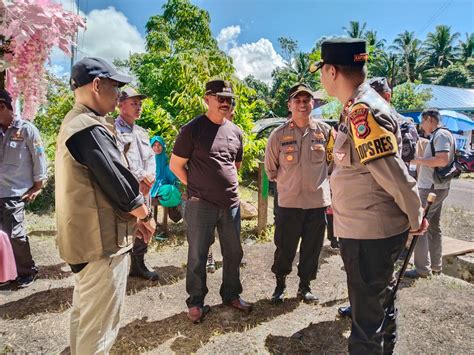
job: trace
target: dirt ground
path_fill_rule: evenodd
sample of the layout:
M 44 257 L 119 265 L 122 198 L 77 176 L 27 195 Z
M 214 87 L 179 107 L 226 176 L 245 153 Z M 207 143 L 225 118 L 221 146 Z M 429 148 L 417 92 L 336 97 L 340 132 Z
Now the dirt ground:
M 120 332 L 112 351 L 117 354 L 153 353 L 160 354 L 177 353 L 181 354 L 194 353 L 212 354 L 229 353 L 262 353 L 285 354 L 292 353 L 347 354 L 347 339 L 350 329 L 350 322 L 336 317 L 337 307 L 347 303 L 345 277 L 340 256 L 325 246 L 321 255 L 318 277 L 312 284 L 313 291 L 321 299 L 317 306 L 296 302 L 297 278 L 295 270 L 288 278 L 288 300 L 281 306 L 270 305 L 269 299 L 274 287 L 274 277 L 270 270 L 273 258 L 274 246 L 270 241 L 252 235 L 255 222 L 245 222 L 243 226 L 244 248 L 246 265 L 240 270 L 244 290 L 241 297 L 255 304 L 253 314 L 244 315 L 222 305 L 218 292 L 222 274 L 221 268 L 208 276 L 209 293 L 206 300 L 212 309 L 201 325 L 193 325 L 186 318 L 185 270 L 187 246 L 183 236 L 181 224 L 172 225 L 170 241 L 152 244 L 145 260 L 161 275 L 158 283 L 129 278 Z M 68 352 L 68 340 L 70 308 L 72 299 L 73 279 L 68 267 L 59 259 L 54 240 L 54 229 L 51 217 L 29 216 L 31 250 L 40 269 L 39 279 L 30 287 L 22 290 L 0 290 L 0 353 L 55 353 Z M 404 285 L 399 294 L 399 341 L 396 348 L 396 354 L 472 354 L 474 347 L 474 285 L 442 275 Z M 461 228 L 472 235 L 472 217 L 460 222 L 449 215 L 443 217 L 446 236 L 458 235 Z M 218 261 L 222 260 L 217 244 L 213 248 Z

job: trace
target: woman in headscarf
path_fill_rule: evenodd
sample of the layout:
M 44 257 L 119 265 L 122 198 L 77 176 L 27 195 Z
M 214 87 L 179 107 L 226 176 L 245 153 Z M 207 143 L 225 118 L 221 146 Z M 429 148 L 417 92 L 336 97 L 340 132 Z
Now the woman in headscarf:
M 152 198 L 158 198 L 161 205 L 165 207 L 175 207 L 181 204 L 181 194 L 177 186 L 177 178 L 171 171 L 169 168 L 168 159 L 166 155 L 166 145 L 164 139 L 160 136 L 155 136 L 151 138 L 150 144 L 155 154 L 156 170 L 155 182 L 150 193 Z M 156 235 L 156 239 L 161 240 L 167 239 L 164 231 Z
M 152 136 L 150 143 L 155 154 L 156 170 L 155 182 L 152 188 L 151 193 L 151 197 L 156 197 L 159 187 L 166 184 L 173 185 L 176 183 L 176 178 L 169 168 L 168 159 L 166 155 L 166 145 L 164 139 L 160 136 Z

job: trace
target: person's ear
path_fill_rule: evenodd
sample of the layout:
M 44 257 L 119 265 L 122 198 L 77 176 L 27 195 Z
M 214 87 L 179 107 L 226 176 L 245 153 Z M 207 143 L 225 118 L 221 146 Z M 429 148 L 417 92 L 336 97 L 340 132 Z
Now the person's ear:
M 209 105 L 209 99 L 208 95 L 205 95 L 204 98 L 205 104 L 208 105 Z
M 97 94 L 98 94 L 100 90 L 99 86 L 100 88 L 100 78 L 94 78 L 92 82 L 92 91 Z

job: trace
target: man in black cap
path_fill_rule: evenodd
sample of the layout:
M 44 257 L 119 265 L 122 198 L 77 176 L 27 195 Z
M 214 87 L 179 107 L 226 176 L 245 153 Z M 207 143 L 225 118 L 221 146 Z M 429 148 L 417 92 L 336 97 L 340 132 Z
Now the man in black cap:
M 125 156 L 129 165 L 129 168 L 140 184 L 140 190 L 144 197 L 148 207 L 151 207 L 150 190 L 154 183 L 156 170 L 155 155 L 150 145 L 149 136 L 147 130 L 134 123 L 140 118 L 142 107 L 142 101 L 146 96 L 137 92 L 134 88 L 128 87 L 121 91 L 119 98 L 119 108 L 120 114 L 115 121 L 115 126 L 117 134 L 117 141 L 119 148 Z M 131 266 L 129 275 L 153 281 L 157 281 L 159 277 L 156 272 L 147 269 L 144 258 L 149 246 L 142 239 L 136 238 L 134 244 L 131 254 Z
M 394 264 L 407 239 L 410 230 L 420 235 L 427 227 L 415 181 L 408 173 L 398 151 L 399 132 L 396 115 L 389 105 L 365 82 L 367 54 L 365 40 L 346 38 L 323 41 L 321 52 L 322 61 L 311 67 L 313 71 L 321 69 L 321 83 L 329 95 L 337 97 L 343 106 L 333 150 L 334 167 L 330 178 L 334 216 L 334 233 L 339 238 L 341 253 L 347 275 L 349 298 L 352 309 L 352 329 L 349 341 L 349 353 L 354 354 L 387 354 L 393 352 L 396 339 L 396 313 L 392 291 Z
M 276 285 L 272 298 L 273 303 L 278 304 L 283 302 L 286 288 L 286 276 L 292 271 L 292 264 L 301 239 L 298 273 L 300 280 L 297 293 L 297 297 L 307 303 L 316 303 L 318 299 L 311 291 L 310 284 L 316 277 L 320 252 L 323 244 L 326 223 L 325 216 L 326 207 L 330 205 L 330 195 L 328 179 L 328 169 L 326 159 L 326 147 L 330 132 L 330 126 L 323 122 L 310 117 L 313 107 L 314 94 L 310 87 L 304 84 L 296 84 L 289 89 L 288 96 L 288 108 L 291 113 L 291 118 L 273 131 L 268 140 L 265 155 L 265 168 L 270 181 L 277 181 L 278 187 L 278 211 L 276 215 L 274 240 L 276 248 L 272 270 L 276 278 Z
M 99 58 L 85 58 L 73 65 L 70 83 L 75 95 L 75 104 L 63 120 L 57 139 L 57 147 L 55 164 L 56 194 L 57 241 L 61 258 L 69 264 L 74 274 L 75 282 L 70 327 L 70 346 L 72 354 L 109 353 L 119 330 L 120 313 L 124 301 L 129 264 L 128 252 L 132 247 L 135 234 L 146 242 L 150 239 L 155 229 L 154 220 L 139 190 L 139 183 L 127 167 L 126 162 L 116 143 L 113 117 L 104 117 L 116 108 L 120 87 L 132 79 L 118 73 L 110 64 Z
M 239 267 L 243 254 L 240 238 L 240 203 L 238 193 L 237 169 L 241 166 L 243 151 L 243 134 L 240 128 L 226 118 L 231 109 L 234 93 L 230 82 L 222 80 L 212 80 L 207 83 L 204 99 L 209 109 L 205 114 L 196 117 L 182 127 L 175 144 L 169 167 L 187 188 L 188 199 L 185 203 L 184 218 L 187 224 L 188 254 L 186 289 L 189 295 L 186 302 L 189 309 L 188 318 L 195 323 L 199 323 L 210 309 L 209 305 L 204 305 L 204 299 L 208 291 L 206 284 L 206 263 L 210 246 L 214 240 L 214 231 L 217 226 L 223 258 L 223 280 L 220 290 L 223 303 L 244 312 L 250 312 L 253 307 L 239 297 L 242 290 Z
M 32 284 L 37 274 L 37 270 L 31 252 L 25 225 L 25 204 L 33 201 L 40 192 L 43 184 L 47 177 L 47 166 L 44 149 L 38 129 L 31 122 L 15 117 L 12 99 L 9 93 L 5 90 L 0 90 L 0 227 L 9 237 L 12 247 L 18 276 L 16 280 L 18 288 L 25 288 Z

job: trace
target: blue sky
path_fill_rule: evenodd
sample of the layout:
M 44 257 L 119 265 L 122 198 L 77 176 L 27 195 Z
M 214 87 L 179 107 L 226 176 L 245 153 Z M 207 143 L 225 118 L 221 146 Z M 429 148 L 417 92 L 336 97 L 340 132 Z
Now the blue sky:
M 453 32 L 459 32 L 464 40 L 466 32 L 473 33 L 474 1 L 470 0 L 362 0 L 356 1 L 338 0 L 195 0 L 192 3 L 208 11 L 211 18 L 211 30 L 222 48 L 233 57 L 237 72 L 241 77 L 251 73 L 268 82 L 271 71 L 275 66 L 281 65 L 280 49 L 277 41 L 278 37 L 290 37 L 298 41 L 300 51 L 309 51 L 320 37 L 331 35 L 342 35 L 344 27 L 352 20 L 368 23 L 366 29 L 376 30 L 379 38 L 385 38 L 389 45 L 397 35 L 405 30 L 414 31 L 417 37 L 423 40 L 439 23 L 451 26 Z M 143 51 L 143 38 L 145 34 L 145 25 L 149 17 L 162 11 L 163 0 L 75 0 L 82 14 L 88 16 L 88 29 L 85 34 L 80 34 L 78 44 L 82 55 L 99 55 L 109 59 L 115 57 L 126 57 L 127 53 Z M 53 58 L 53 63 L 61 65 L 63 71 L 67 71 L 67 62 L 56 54 Z M 70 9 L 74 0 L 56 0 Z

